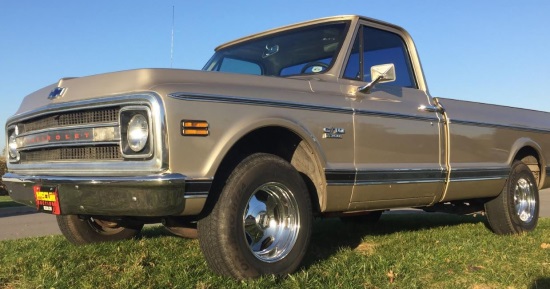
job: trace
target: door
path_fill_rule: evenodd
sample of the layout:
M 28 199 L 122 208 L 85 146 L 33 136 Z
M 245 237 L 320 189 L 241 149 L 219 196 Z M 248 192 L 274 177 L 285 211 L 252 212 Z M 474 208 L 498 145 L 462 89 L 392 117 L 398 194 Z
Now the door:
M 356 99 L 351 103 L 354 110 L 355 156 L 356 178 L 349 209 L 379 209 L 406 206 L 419 206 L 431 204 L 443 191 L 445 179 L 443 144 L 440 138 L 443 122 L 439 113 L 418 109 L 422 106 L 432 106 L 430 97 L 423 91 L 417 88 L 412 66 L 405 42 L 397 31 L 390 31 L 366 26 L 362 26 L 359 30 L 344 73 L 344 79 L 354 80 L 356 85 L 363 85 L 371 81 L 370 68 L 375 65 L 393 63 L 396 70 L 396 80 L 385 84 L 378 84 L 367 94 L 358 92 Z

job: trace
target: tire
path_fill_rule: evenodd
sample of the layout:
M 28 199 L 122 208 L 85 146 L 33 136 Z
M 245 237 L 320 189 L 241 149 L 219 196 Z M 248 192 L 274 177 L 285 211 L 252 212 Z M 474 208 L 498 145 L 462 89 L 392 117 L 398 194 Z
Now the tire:
M 535 229 L 537 225 L 539 213 L 539 194 L 536 181 L 530 169 L 523 163 L 518 161 L 513 164 L 510 175 L 500 195 L 493 199 L 485 203 L 485 209 L 487 216 L 489 226 L 494 233 L 503 235 L 508 234 L 519 234 L 531 231 Z
M 312 212 L 311 203 L 305 183 L 299 174 L 288 162 L 274 155 L 258 153 L 246 158 L 238 165 L 229 177 L 210 213 L 198 222 L 199 243 L 209 267 L 216 273 L 238 279 L 248 279 L 270 274 L 281 276 L 294 272 L 300 264 L 306 252 L 310 239 L 312 223 Z
M 380 210 L 381 211 L 374 211 L 370 212 L 367 214 L 360 215 L 346 216 L 341 216 L 340 219 L 343 222 L 348 223 L 363 224 L 371 226 L 373 226 L 378 222 L 381 217 L 381 216 L 384 211 Z
M 79 245 L 94 243 L 126 240 L 133 238 L 141 231 L 143 224 L 138 224 L 131 227 L 121 227 L 118 223 L 99 219 L 88 216 L 68 215 L 58 215 L 56 217 L 59 228 L 68 241 L 74 244 Z

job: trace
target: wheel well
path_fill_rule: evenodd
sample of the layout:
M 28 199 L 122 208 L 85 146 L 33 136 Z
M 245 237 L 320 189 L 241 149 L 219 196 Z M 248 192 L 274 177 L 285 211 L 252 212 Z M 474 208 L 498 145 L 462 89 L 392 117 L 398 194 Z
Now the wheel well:
M 227 179 L 236 166 L 245 158 L 254 153 L 268 153 L 281 157 L 293 165 L 301 175 L 307 187 L 312 202 L 313 214 L 320 212 L 320 208 L 324 193 L 324 177 L 318 160 L 314 152 L 310 147 L 300 136 L 288 129 L 280 127 L 264 127 L 251 132 L 242 138 L 230 149 L 217 169 L 207 202 L 203 214 L 208 213 L 215 203 Z
M 541 184 L 541 174 L 542 168 L 540 163 L 540 157 L 538 153 L 534 148 L 530 147 L 524 147 L 519 151 L 514 158 L 514 161 L 521 161 L 527 165 L 533 174 L 540 188 Z

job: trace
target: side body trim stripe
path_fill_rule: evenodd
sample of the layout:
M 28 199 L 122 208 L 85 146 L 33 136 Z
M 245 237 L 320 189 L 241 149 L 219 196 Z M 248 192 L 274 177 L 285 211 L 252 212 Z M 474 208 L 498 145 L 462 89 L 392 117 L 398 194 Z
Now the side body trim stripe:
M 450 121 L 451 126 L 451 128 L 453 124 L 466 125 L 472 126 L 483 127 L 502 129 L 509 129 L 528 132 L 538 133 L 542 133 L 546 134 L 550 133 L 550 130 L 546 129 L 538 128 L 531 128 L 519 126 L 502 125 L 500 124 L 486 123 L 469 121 L 461 120 L 454 120 L 454 119 Z
M 342 170 L 324 170 L 328 186 L 341 185 L 365 185 L 388 184 L 426 183 L 445 182 L 447 173 L 446 170 L 431 169 L 421 170 L 412 169 L 410 170 L 374 170 L 364 171 Z M 506 179 L 510 172 L 510 168 L 490 168 L 486 169 L 461 169 L 451 170 L 450 182 L 467 181 L 476 181 L 489 180 Z
M 261 99 L 255 98 L 247 98 L 234 96 L 212 95 L 208 95 L 188 93 L 173 93 L 168 96 L 173 98 L 190 101 L 214 102 L 261 106 L 277 107 L 304 110 L 329 112 L 347 114 L 366 115 L 379 117 L 394 118 L 425 121 L 434 121 L 438 123 L 439 119 L 435 117 L 426 117 L 410 115 L 400 114 L 363 110 L 357 110 L 351 107 L 341 107 L 318 105 L 303 103 Z

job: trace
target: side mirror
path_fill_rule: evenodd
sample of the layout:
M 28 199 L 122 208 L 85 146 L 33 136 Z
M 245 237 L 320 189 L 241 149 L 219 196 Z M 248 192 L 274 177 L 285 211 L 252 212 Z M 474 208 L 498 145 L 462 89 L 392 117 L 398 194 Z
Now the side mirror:
M 371 77 L 372 81 L 364 86 L 359 87 L 357 90 L 359 92 L 368 94 L 370 91 L 376 84 L 381 83 L 392 82 L 396 80 L 395 67 L 393 63 L 386 64 L 376 65 L 371 67 Z

